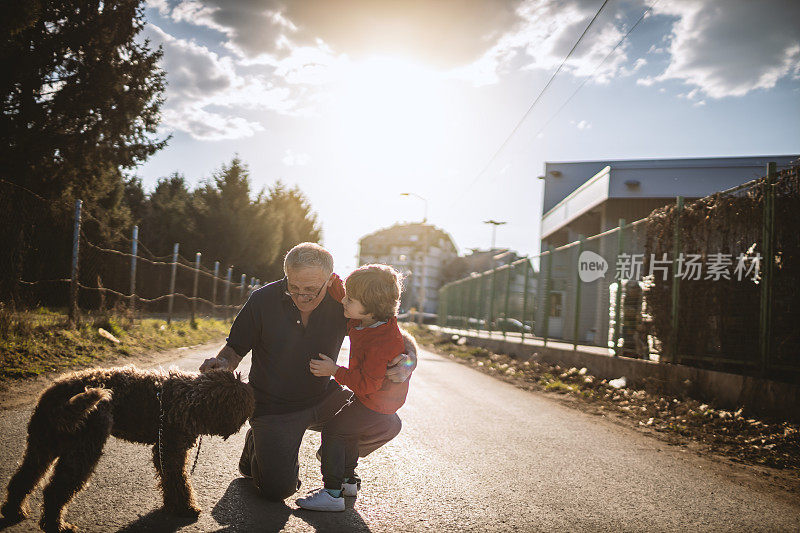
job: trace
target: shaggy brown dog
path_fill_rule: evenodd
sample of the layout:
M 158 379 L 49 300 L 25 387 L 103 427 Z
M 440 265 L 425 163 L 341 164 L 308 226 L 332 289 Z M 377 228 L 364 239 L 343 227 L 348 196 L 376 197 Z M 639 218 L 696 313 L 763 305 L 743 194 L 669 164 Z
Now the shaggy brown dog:
M 153 445 L 153 458 L 166 509 L 177 514 L 195 517 L 200 514 L 187 473 L 187 456 L 199 435 L 217 435 L 226 438 L 238 431 L 252 413 L 254 407 L 253 390 L 237 375 L 222 370 L 201 374 L 176 371 L 144 371 L 129 367 L 73 372 L 58 380 L 42 394 L 29 422 L 27 446 L 21 466 L 9 483 L 7 499 L 1 510 L 6 520 L 19 521 L 30 514 L 25 500 L 53 462 L 57 459 L 52 477 L 43 492 L 43 511 L 39 526 L 46 531 L 75 531 L 75 527 L 63 521 L 66 506 L 87 481 L 94 470 L 109 434 L 131 442 Z

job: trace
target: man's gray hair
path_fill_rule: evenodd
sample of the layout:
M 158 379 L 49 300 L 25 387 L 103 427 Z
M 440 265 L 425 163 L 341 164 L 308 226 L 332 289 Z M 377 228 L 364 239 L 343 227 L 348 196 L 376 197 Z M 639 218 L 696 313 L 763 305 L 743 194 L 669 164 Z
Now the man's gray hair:
M 291 269 L 314 267 L 319 267 L 327 274 L 332 274 L 334 266 L 332 254 L 317 243 L 305 242 L 297 245 L 290 250 L 286 255 L 284 261 L 284 272 Z

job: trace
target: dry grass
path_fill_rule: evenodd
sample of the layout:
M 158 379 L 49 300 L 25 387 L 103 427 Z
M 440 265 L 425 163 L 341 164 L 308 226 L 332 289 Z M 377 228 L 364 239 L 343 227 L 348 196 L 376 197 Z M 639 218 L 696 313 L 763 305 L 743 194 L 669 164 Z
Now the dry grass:
M 230 328 L 230 322 L 214 319 L 202 318 L 193 323 L 186 319 L 173 320 L 171 325 L 160 319 L 146 318 L 133 321 L 123 313 L 108 311 L 97 314 L 84 314 L 80 324 L 74 330 L 68 327 L 66 314 L 62 311 L 43 308 L 25 312 L 16 312 L 0 307 L 0 380 L 20 379 L 39 375 L 43 373 L 92 365 L 109 357 L 132 356 L 146 352 L 204 343 L 223 338 Z M 106 330 L 119 340 L 117 344 L 99 335 L 99 328 Z

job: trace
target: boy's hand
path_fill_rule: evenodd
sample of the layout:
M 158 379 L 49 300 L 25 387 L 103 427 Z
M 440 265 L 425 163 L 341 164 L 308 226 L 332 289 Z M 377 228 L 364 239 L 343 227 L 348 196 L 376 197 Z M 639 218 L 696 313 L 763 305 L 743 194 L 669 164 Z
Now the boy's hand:
M 319 359 L 312 359 L 309 364 L 311 373 L 316 376 L 320 377 L 327 376 L 333 376 L 339 368 L 332 359 L 321 353 L 318 354 Z

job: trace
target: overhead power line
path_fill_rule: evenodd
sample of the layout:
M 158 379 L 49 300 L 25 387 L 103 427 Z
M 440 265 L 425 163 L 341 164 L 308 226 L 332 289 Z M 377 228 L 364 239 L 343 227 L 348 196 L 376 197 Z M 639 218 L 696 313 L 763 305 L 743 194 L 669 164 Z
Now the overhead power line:
M 539 93 L 536 98 L 526 111 L 510 133 L 469 185 L 463 189 L 461 194 L 453 203 L 455 204 L 481 177 L 502 151 L 524 122 L 527 117 L 542 97 L 585 36 L 600 14 L 610 0 L 605 0 L 602 4 L 562 62 L 552 75 L 547 83 Z
M 542 133 L 555 118 L 569 103 L 588 81 L 593 78 L 602 65 L 614 54 L 619 47 L 635 29 L 660 0 L 657 0 L 645 10 L 636 22 L 614 47 L 595 68 L 590 75 L 589 74 L 570 96 L 548 120 L 536 134 L 535 137 Z

